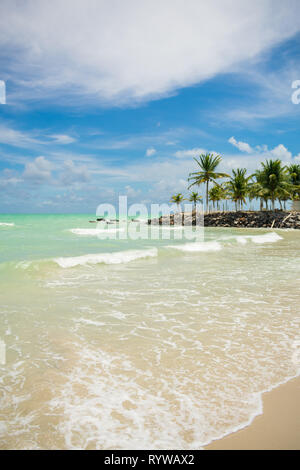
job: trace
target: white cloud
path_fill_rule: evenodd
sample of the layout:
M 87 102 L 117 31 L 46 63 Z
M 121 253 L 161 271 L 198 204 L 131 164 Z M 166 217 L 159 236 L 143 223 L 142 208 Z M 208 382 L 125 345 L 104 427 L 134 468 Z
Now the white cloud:
M 36 158 L 33 162 L 26 163 L 25 168 L 23 175 L 25 179 L 40 183 L 40 182 L 51 181 L 51 176 L 52 164 L 45 157 L 41 156 Z
M 227 141 L 230 143 L 234 146 L 237 147 L 240 151 L 248 153 L 251 153 L 253 150 L 248 143 L 243 142 L 239 141 L 238 141 L 233 137 L 232 137 Z
M 60 179 L 63 184 L 69 185 L 75 183 L 82 183 L 87 182 L 90 178 L 90 173 L 86 165 L 80 165 L 76 166 L 72 160 L 66 160 L 64 163 L 64 170 L 60 176 Z
M 155 148 L 148 148 L 146 152 L 146 156 L 149 157 L 155 155 L 157 152 Z
M 197 157 L 202 154 L 206 154 L 208 152 L 204 149 L 200 148 L 192 148 L 194 149 L 180 150 L 175 152 L 174 155 L 175 157 L 180 158 L 184 158 Z
M 197 0 L 154 0 L 150 1 L 130 0 L 88 0 L 54 0 L 48 2 L 1 0 L 0 33 L 0 49 L 15 60 L 8 62 L 3 71 L 8 78 L 21 86 L 17 99 L 50 97 L 58 102 L 69 92 L 76 93 L 75 104 L 89 95 L 114 104 L 137 102 L 171 94 L 182 87 L 192 85 L 232 69 L 235 65 L 249 61 L 271 46 L 294 35 L 300 30 L 299 0 L 290 0 L 288 7 L 280 0 L 255 0 L 251 2 L 238 0 L 216 0 L 212 2 L 201 2 Z
M 237 142 L 235 138 L 231 137 L 228 141 L 242 152 L 250 155 L 246 159 L 243 155 L 239 156 L 240 155 L 233 156 L 226 160 L 226 164 L 228 168 L 235 168 L 238 166 L 243 166 L 252 169 L 256 167 L 260 166 L 260 162 L 269 159 L 280 159 L 284 163 L 291 163 L 293 158 L 297 160 L 297 156 L 293 157 L 292 153 L 282 144 L 278 145 L 272 149 L 269 149 L 267 145 L 259 145 L 254 148 L 256 149 L 251 148 L 247 143 L 243 142 Z
M 131 199 L 138 197 L 136 196 L 140 195 L 141 191 L 140 190 L 136 190 L 129 185 L 125 186 L 125 193 L 128 197 L 129 198 L 133 198 Z
M 13 177 L 12 178 L 8 178 L 4 179 L 0 178 L 0 188 L 12 185 L 15 185 L 23 181 L 21 180 L 23 179 Z
M 26 181 L 37 183 L 55 185 L 53 186 L 62 185 L 71 185 L 75 183 L 84 183 L 90 180 L 90 172 L 86 165 L 75 165 L 72 160 L 65 160 L 62 165 L 54 165 L 43 156 L 39 156 L 33 161 L 27 162 L 22 176 Z M 53 172 L 55 169 L 55 179 L 53 174 Z
M 287 161 L 291 160 L 292 156 L 292 153 L 289 151 L 287 149 L 283 144 L 280 144 L 272 150 L 270 152 L 273 158 L 279 159 L 283 161 Z
M 4 81 L 2 80 L 0 80 L 0 105 L 5 105 L 6 103 L 6 85 Z
M 181 159 L 187 159 L 190 163 L 191 158 L 197 158 L 201 155 L 209 153 L 215 156 L 219 155 L 216 151 L 204 149 L 205 148 L 195 148 L 191 149 L 179 150 L 173 154 L 176 158 Z

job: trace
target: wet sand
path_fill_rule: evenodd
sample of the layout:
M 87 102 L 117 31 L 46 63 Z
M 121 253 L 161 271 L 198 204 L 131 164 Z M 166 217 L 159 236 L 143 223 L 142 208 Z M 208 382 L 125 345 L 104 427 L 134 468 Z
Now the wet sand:
M 265 449 L 276 450 L 300 450 L 300 377 L 299 377 L 263 395 L 263 414 L 255 418 L 251 425 L 243 429 L 224 438 L 214 442 L 206 447 L 207 450 L 252 450 L 256 449 L 261 450 Z

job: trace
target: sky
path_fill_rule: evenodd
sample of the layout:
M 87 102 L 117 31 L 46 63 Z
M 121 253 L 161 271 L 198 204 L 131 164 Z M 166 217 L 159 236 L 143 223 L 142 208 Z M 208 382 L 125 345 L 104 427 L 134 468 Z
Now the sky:
M 246 167 L 250 174 L 267 158 L 280 158 L 285 164 L 300 163 L 299 119 L 300 115 L 300 5 L 298 0 L 206 0 L 109 0 L 0 0 L 0 213 L 95 213 L 97 206 L 103 203 L 117 204 L 118 195 L 128 195 L 128 203 L 166 203 L 173 194 L 180 192 L 187 196 L 187 177 L 197 168 L 193 158 L 207 152 L 223 156 L 220 170 L 229 173 L 235 168 Z M 7 86 L 4 101 L 2 82 Z

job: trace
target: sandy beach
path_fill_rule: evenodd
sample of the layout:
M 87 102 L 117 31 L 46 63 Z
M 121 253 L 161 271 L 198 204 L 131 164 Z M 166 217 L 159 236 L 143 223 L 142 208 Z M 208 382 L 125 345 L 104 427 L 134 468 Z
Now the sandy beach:
M 266 449 L 275 450 L 300 450 L 300 409 L 299 405 L 300 391 L 300 379 L 299 377 L 263 395 L 263 414 L 254 419 L 251 425 L 220 440 L 214 442 L 205 448 L 208 450 L 262 450 Z

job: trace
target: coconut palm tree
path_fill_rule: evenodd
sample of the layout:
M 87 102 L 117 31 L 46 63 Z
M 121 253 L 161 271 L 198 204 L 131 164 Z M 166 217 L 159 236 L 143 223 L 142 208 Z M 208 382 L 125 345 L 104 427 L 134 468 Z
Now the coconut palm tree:
M 180 205 L 183 200 L 184 200 L 184 195 L 183 197 L 182 193 L 178 193 L 178 194 L 172 196 L 170 202 L 176 203 L 177 204 L 178 212 L 180 212 Z
M 291 199 L 296 200 L 300 199 L 300 164 L 292 164 L 287 167 L 287 168 L 289 175 L 291 184 L 294 186 L 291 193 Z
M 231 177 L 229 182 L 226 183 L 226 185 L 230 198 L 235 202 L 236 210 L 242 209 L 243 203 L 246 203 L 246 198 L 249 192 L 249 182 L 253 175 L 246 176 L 247 171 L 246 167 L 241 169 L 239 168 L 232 171 L 233 176 Z
M 282 162 L 278 159 L 276 160 L 267 160 L 261 163 L 262 169 L 257 171 L 255 175 L 258 183 L 265 192 L 264 198 L 268 197 L 271 201 L 273 211 L 275 208 L 275 202 L 277 198 L 284 194 L 287 195 L 292 191 L 293 186 L 290 182 L 287 173 L 287 168 L 282 166 Z
M 194 209 L 195 211 L 196 207 L 197 202 L 201 202 L 202 203 L 203 198 L 196 192 L 192 192 L 189 197 L 189 201 L 194 203 Z
M 282 210 L 286 210 L 286 202 L 292 199 L 292 195 L 289 191 L 285 190 L 279 190 L 278 195 L 278 200 L 280 205 L 280 209 Z
M 194 158 L 197 164 L 200 168 L 200 170 L 190 173 L 189 176 L 188 181 L 192 181 L 188 188 L 189 190 L 193 185 L 197 185 L 206 184 L 206 209 L 208 212 L 209 202 L 209 186 L 210 182 L 218 184 L 215 180 L 226 177 L 230 177 L 225 173 L 221 173 L 216 171 L 217 167 L 221 162 L 221 156 L 215 156 L 212 154 L 201 154 L 198 159 Z
M 257 170 L 254 175 L 255 177 L 255 181 L 251 182 L 249 186 L 249 190 L 251 194 L 252 195 L 256 198 L 260 200 L 260 210 L 262 211 L 264 208 L 264 203 L 265 205 L 265 209 L 268 210 L 269 191 L 263 186 L 262 181 L 263 178 L 260 170 Z
M 289 174 L 293 185 L 300 185 L 300 164 L 292 164 L 287 167 L 287 169 Z
M 252 209 L 252 201 L 255 199 L 260 199 L 261 210 L 262 210 L 263 204 L 263 200 L 259 192 L 260 188 L 257 184 L 257 183 L 250 181 L 248 185 L 248 194 L 249 206 L 250 212 Z
M 209 200 L 213 202 L 213 207 L 215 210 L 215 203 L 217 207 L 217 210 L 219 210 L 219 202 L 222 200 L 226 198 L 225 189 L 222 185 L 214 185 L 209 191 Z

